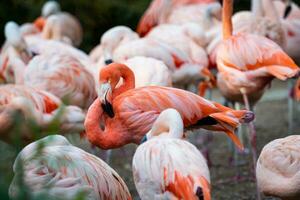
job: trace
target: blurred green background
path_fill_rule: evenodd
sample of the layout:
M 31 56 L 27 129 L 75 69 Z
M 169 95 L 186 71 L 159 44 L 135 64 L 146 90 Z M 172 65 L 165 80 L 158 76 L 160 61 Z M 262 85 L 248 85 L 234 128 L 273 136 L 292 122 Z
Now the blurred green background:
M 78 17 L 83 27 L 84 33 L 84 39 L 81 48 L 87 52 L 89 52 L 95 45 L 99 43 L 100 36 L 108 29 L 117 25 L 126 25 L 134 29 L 135 29 L 140 17 L 148 6 L 151 0 L 95 0 L 91 1 L 83 0 L 58 0 L 61 6 L 62 10 L 69 12 Z M 1 29 L 0 39 L 1 45 L 4 40 L 3 29 L 6 22 L 10 20 L 13 20 L 20 24 L 32 21 L 40 15 L 42 6 L 46 0 L 0 0 L 0 31 Z M 249 9 L 250 5 L 250 0 L 235 0 L 235 10 Z

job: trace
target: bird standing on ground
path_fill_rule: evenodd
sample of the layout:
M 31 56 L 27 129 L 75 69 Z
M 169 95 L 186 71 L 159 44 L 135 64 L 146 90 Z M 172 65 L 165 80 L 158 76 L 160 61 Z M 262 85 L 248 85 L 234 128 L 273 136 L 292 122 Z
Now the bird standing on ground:
M 199 199 L 210 200 L 210 179 L 209 170 L 204 157 L 196 147 L 190 143 L 182 139 L 184 135 L 183 131 L 184 125 L 180 115 L 175 109 L 166 109 L 158 116 L 151 129 L 146 135 L 147 141 L 140 145 L 135 152 L 132 163 L 133 173 L 135 184 L 138 192 L 142 200 L 159 199 L 176 199 L 195 200 Z
M 299 68 L 287 54 L 274 42 L 264 37 L 256 35 L 243 33 L 232 35 L 232 24 L 233 0 L 223 0 L 223 40 L 218 48 L 217 57 L 217 66 L 219 71 L 217 77 L 217 84 L 223 96 L 227 99 L 234 102 L 243 102 L 248 110 L 250 110 L 250 105 L 254 105 L 262 96 L 266 87 L 270 84 L 273 78 L 277 78 L 281 80 L 285 80 L 294 76 L 299 72 Z M 253 123 L 250 123 L 252 152 L 254 168 L 255 167 L 257 158 L 256 145 L 256 132 Z
M 139 144 L 142 138 L 150 129 L 155 120 L 162 111 L 168 108 L 172 108 L 177 109 L 182 116 L 185 127 L 202 127 L 209 130 L 224 131 L 234 142 L 238 147 L 243 148 L 233 131 L 241 123 L 247 123 L 253 120 L 254 116 L 251 111 L 241 110 L 233 110 L 217 103 L 211 102 L 201 97 L 189 92 L 182 90 L 173 88 L 153 86 L 143 87 L 135 89 L 134 76 L 133 72 L 126 66 L 122 64 L 114 63 L 102 69 L 100 73 L 100 85 L 98 91 L 98 97 L 91 106 L 88 111 L 85 123 L 87 138 L 95 145 L 104 149 L 117 148 L 132 142 Z M 121 78 L 124 80 L 123 84 L 117 88 L 115 87 Z
M 26 188 L 26 192 L 30 198 L 48 197 L 52 199 L 66 199 L 73 200 L 77 198 L 81 195 L 82 199 L 89 200 L 102 200 L 106 199 L 115 200 L 132 200 L 131 196 L 126 185 L 120 176 L 109 166 L 103 161 L 97 157 L 82 150 L 70 144 L 67 139 L 62 136 L 56 135 L 52 135 L 30 144 L 23 149 L 18 155 L 15 161 L 13 168 L 15 175 L 9 189 L 9 196 L 12 198 L 17 198 L 21 196 L 20 190 Z M 21 182 L 25 185 L 20 185 Z

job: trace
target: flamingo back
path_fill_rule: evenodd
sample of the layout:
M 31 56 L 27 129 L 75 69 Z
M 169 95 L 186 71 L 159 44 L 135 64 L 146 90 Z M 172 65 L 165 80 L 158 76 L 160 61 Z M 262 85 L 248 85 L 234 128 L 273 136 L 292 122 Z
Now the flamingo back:
M 83 66 L 75 57 L 65 54 L 58 54 L 51 53 L 49 54 L 44 54 L 37 56 L 35 56 L 26 69 L 24 77 L 24 84 L 33 87 L 50 92 L 60 98 L 64 100 L 69 104 L 79 106 L 83 108 L 87 108 L 93 101 L 96 96 L 95 87 L 95 83 L 93 77 Z
M 29 188 L 31 194 L 36 195 L 43 193 L 45 193 L 53 197 L 65 199 L 73 199 L 81 193 L 86 195 L 84 199 L 95 200 L 111 199 L 112 200 L 130 200 L 131 198 L 130 194 L 126 185 L 120 176 L 110 167 L 103 161 L 97 157 L 82 150 L 70 144 L 63 136 L 53 135 L 42 139 L 28 145 L 20 152 L 14 163 L 14 170 L 15 176 L 9 190 L 10 197 L 13 197 L 17 195 L 20 189 L 17 181 L 20 177 L 22 172 L 24 184 Z

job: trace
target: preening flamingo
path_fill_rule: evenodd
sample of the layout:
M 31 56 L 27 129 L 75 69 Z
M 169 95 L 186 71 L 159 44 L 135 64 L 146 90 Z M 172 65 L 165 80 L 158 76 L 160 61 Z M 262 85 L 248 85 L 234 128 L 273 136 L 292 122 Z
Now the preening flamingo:
M 140 143 L 141 139 L 150 129 L 155 120 L 162 111 L 168 108 L 172 108 L 177 109 L 182 116 L 186 128 L 201 127 L 209 130 L 222 131 L 226 133 L 234 142 L 239 148 L 243 148 L 239 140 L 232 131 L 241 123 L 247 123 L 253 120 L 254 116 L 251 111 L 241 110 L 233 110 L 216 103 L 208 101 L 201 97 L 189 92 L 182 90 L 173 88 L 154 86 L 143 87 L 135 89 L 134 76 L 133 72 L 125 65 L 116 63 L 112 63 L 100 71 L 100 85 L 98 91 L 98 97 L 91 106 L 88 111 L 85 123 L 87 138 L 95 145 L 104 149 L 118 148 L 129 143 Z M 116 89 L 116 85 L 122 77 L 124 83 Z
M 132 199 L 127 187 L 121 177 L 109 166 L 99 158 L 80 149 L 69 143 L 67 139 L 62 136 L 56 135 L 52 135 L 39 140 L 28 145 L 19 153 L 15 161 L 13 168 L 15 175 L 9 189 L 9 196 L 12 198 L 20 197 L 21 193 L 20 190 L 25 188 L 29 198 L 38 198 L 44 195 L 52 199 L 67 199 L 72 200 L 77 198 L 81 195 L 86 200 L 101 200 L 105 199 L 116 200 L 128 200 Z
M 0 135 L 1 139 L 8 142 L 12 142 L 13 139 L 17 138 L 27 141 L 25 142 L 31 141 L 34 137 L 30 128 L 32 124 L 36 125 L 39 130 L 46 130 L 55 123 L 57 123 L 59 130 L 63 133 L 78 133 L 84 131 L 83 123 L 85 116 L 82 110 L 75 106 L 64 106 L 59 98 L 47 92 L 30 87 L 21 85 L 13 85 L 8 84 L 0 86 Z M 16 120 L 16 113 L 21 112 L 25 119 L 21 123 Z M 18 125 L 21 125 L 21 129 L 17 129 Z
M 100 40 L 100 44 L 93 49 L 90 53 L 90 58 L 99 65 L 99 64 L 103 65 L 104 64 L 109 64 L 112 62 L 114 50 L 119 46 L 133 40 L 139 39 L 139 38 L 138 34 L 133 31 L 129 28 L 125 26 L 117 26 L 112 28 L 107 31 L 102 35 Z
M 247 109 L 250 109 L 250 104 L 255 104 L 263 94 L 266 87 L 270 83 L 273 78 L 277 78 L 281 80 L 285 80 L 294 76 L 299 72 L 299 68 L 287 54 L 273 41 L 261 36 L 243 33 L 232 35 L 232 23 L 231 19 L 233 7 L 233 0 L 223 0 L 223 41 L 218 48 L 217 57 L 217 65 L 219 72 L 217 78 L 218 87 L 225 98 L 235 102 L 244 102 Z M 257 157 L 256 150 L 256 133 L 253 123 L 250 124 L 251 134 L 251 138 L 253 161 L 255 167 Z
M 257 162 L 256 173 L 257 180 L 260 191 L 267 196 L 271 196 L 278 197 L 283 200 L 295 200 L 300 198 L 300 172 L 299 168 L 300 158 L 300 135 L 292 135 L 287 137 L 274 140 L 264 146 L 260 155 Z
M 80 23 L 77 18 L 70 14 L 60 10 L 60 5 L 55 1 L 49 1 L 44 4 L 42 11 L 42 16 L 37 19 L 34 23 L 42 32 L 41 35 L 44 39 L 50 39 L 62 41 L 70 44 L 75 46 L 79 46 L 82 40 L 83 34 L 82 28 Z
M 184 136 L 184 125 L 180 115 L 175 109 L 166 109 L 158 116 L 151 129 L 146 135 L 147 137 L 147 141 L 140 145 L 135 152 L 132 163 L 133 173 L 135 183 L 138 193 L 142 200 L 159 199 L 184 199 L 195 200 L 199 199 L 210 200 L 210 179 L 209 170 L 204 157 L 196 147 L 190 143 L 182 139 Z
M 183 24 L 187 22 L 195 22 L 202 26 L 203 28 L 207 28 L 215 22 L 213 18 L 220 16 L 220 12 L 221 10 L 219 4 L 217 4 L 215 0 L 153 0 L 149 7 L 141 18 L 137 27 L 137 31 L 141 36 L 145 36 L 152 28 L 159 24 L 168 23 Z
M 19 66 L 16 70 L 20 71 L 25 68 L 27 70 L 23 70 L 24 84 L 32 87 L 50 92 L 66 102 L 66 104 L 75 105 L 86 109 L 89 107 L 96 97 L 95 82 L 93 77 L 76 58 L 67 54 L 53 53 L 48 54 L 44 54 L 36 56 L 30 61 L 27 67 Z

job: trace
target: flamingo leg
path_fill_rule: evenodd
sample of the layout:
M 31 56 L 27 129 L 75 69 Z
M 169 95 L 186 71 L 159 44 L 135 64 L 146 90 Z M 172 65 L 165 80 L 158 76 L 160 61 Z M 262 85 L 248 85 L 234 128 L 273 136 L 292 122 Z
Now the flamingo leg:
M 253 122 L 250 122 L 249 125 L 249 129 L 250 139 L 252 155 L 253 169 L 254 176 L 255 176 L 255 172 L 257 159 L 257 148 L 256 135 L 256 130 Z M 245 106 L 247 110 L 249 110 L 251 109 L 250 106 L 247 94 L 246 95 L 246 90 L 244 88 L 240 88 L 242 89 L 240 90 L 242 94 Z M 256 190 L 257 200 L 261 200 L 261 197 L 259 189 L 257 183 L 256 184 Z
M 111 149 L 108 150 L 104 153 L 106 153 L 106 157 L 105 160 L 107 164 L 110 164 L 111 161 L 112 151 Z
M 294 101 L 292 97 L 291 98 L 291 94 L 289 94 L 288 99 L 288 129 L 289 133 L 292 133 L 293 129 L 293 125 L 294 111 L 293 112 L 294 105 Z M 290 93 L 293 89 L 293 82 L 292 80 L 288 80 L 288 91 L 290 91 Z

